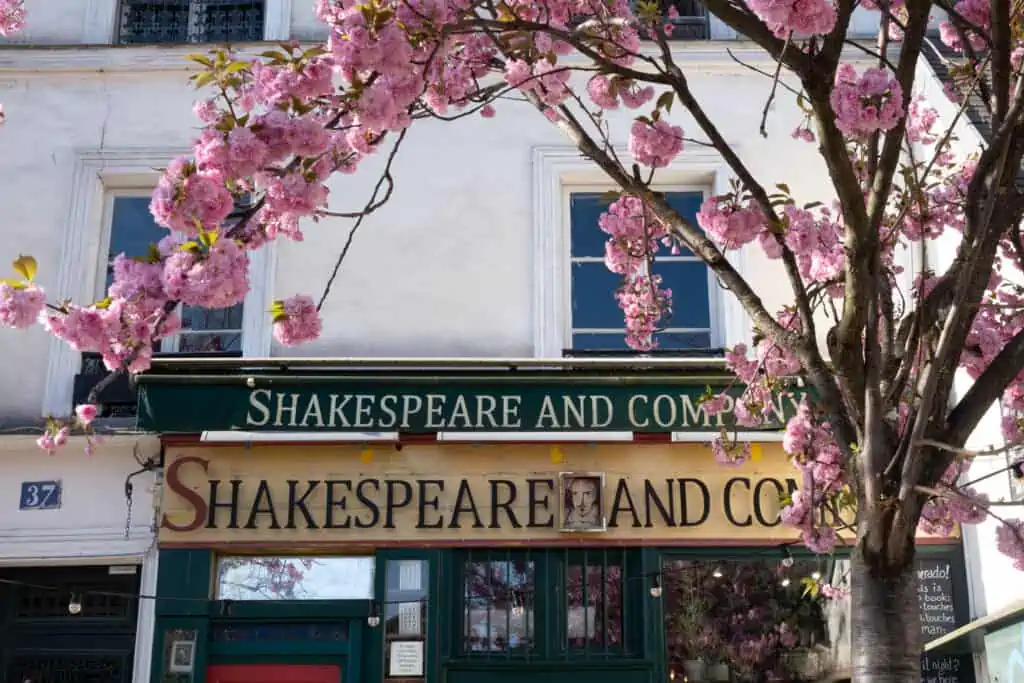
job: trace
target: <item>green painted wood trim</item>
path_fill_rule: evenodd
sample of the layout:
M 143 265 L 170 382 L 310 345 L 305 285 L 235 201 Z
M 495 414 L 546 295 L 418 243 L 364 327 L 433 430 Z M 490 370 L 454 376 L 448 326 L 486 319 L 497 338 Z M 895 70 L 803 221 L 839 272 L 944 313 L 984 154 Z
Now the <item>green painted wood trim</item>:
M 334 642 L 290 642 L 259 641 L 240 643 L 209 643 L 209 659 L 218 663 L 224 658 L 241 658 L 266 655 L 279 657 L 284 662 L 294 657 L 348 657 L 354 651 L 349 642 L 342 643 Z
M 308 600 L 228 601 L 217 601 L 209 602 L 205 613 L 209 618 L 217 620 L 280 621 L 311 621 L 357 619 L 364 620 L 370 611 L 371 600 Z
M 428 570 L 427 601 L 427 635 L 425 643 L 424 683 L 438 683 L 443 680 L 439 652 L 443 623 L 440 593 L 442 553 L 446 551 L 409 549 L 382 549 L 377 549 L 374 588 L 374 596 L 380 607 L 381 623 L 377 628 L 367 627 L 364 642 L 366 681 L 372 682 L 383 681 L 386 668 L 384 644 L 386 587 L 388 561 L 407 560 L 423 560 L 427 562 Z
M 158 597 L 155 611 L 157 616 L 206 616 L 214 578 L 213 553 L 208 550 L 178 549 L 164 549 L 159 552 L 157 587 L 156 593 Z

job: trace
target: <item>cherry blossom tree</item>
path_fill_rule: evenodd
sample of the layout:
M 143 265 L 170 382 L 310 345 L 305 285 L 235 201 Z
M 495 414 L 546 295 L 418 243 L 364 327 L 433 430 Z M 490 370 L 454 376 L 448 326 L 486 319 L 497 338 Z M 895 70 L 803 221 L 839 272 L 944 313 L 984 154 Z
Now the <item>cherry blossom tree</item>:
M 779 178 L 756 178 L 698 101 L 668 42 L 675 10 L 644 0 L 437 0 L 318 0 L 316 12 L 331 32 L 326 45 L 286 44 L 249 59 L 224 49 L 198 56 L 196 115 L 203 126 L 191 156 L 171 160 L 152 197 L 151 213 L 170 232 L 144 259 L 117 257 L 107 298 L 94 302 L 49 301 L 34 279 L 37 263 L 29 256 L 14 262 L 18 277 L 0 284 L 0 324 L 20 329 L 39 322 L 78 351 L 99 352 L 113 374 L 146 371 L 156 343 L 179 328 L 178 304 L 223 308 L 240 302 L 248 289 L 247 267 L 251 251 L 274 239 L 300 240 L 311 220 L 332 216 L 362 221 L 392 197 L 392 162 L 416 121 L 495 115 L 499 106 L 533 108 L 566 136 L 619 190 L 599 223 L 607 238 L 607 266 L 623 279 L 617 294 L 631 348 L 646 351 L 671 315 L 672 296 L 652 269 L 660 252 L 687 249 L 701 259 L 748 314 L 757 332 L 755 348 L 733 347 L 726 358 L 743 396 L 708 395 L 705 411 L 733 409 L 741 426 L 774 420 L 772 398 L 799 377 L 817 397 L 787 422 L 784 444 L 804 482 L 783 511 L 809 549 L 826 554 L 850 538 L 855 682 L 918 681 L 920 647 L 913 563 L 917 530 L 949 534 L 959 522 L 978 522 L 991 512 L 982 497 L 963 485 L 973 454 L 963 447 L 985 413 L 999 403 L 1009 444 L 1024 437 L 1024 331 L 1020 221 L 1024 198 L 1015 181 L 1024 153 L 1024 27 L 1018 3 L 999 0 L 860 0 L 881 19 L 876 47 L 846 39 L 856 0 L 705 0 L 708 11 L 764 51 L 777 65 L 771 88 L 796 97 L 807 116 L 791 143 L 815 145 L 829 174 L 830 196 L 797 198 Z M 941 40 L 961 54 L 948 95 L 963 110 L 972 101 L 992 120 L 992 141 L 971 158 L 957 158 L 934 110 L 915 91 L 916 69 L 933 9 L 945 12 Z M 652 186 L 660 170 L 698 144 L 719 153 L 737 180 L 731 193 L 705 200 L 695 222 L 679 215 Z M 792 306 L 771 312 L 725 255 L 752 242 L 780 264 L 792 293 Z M 328 209 L 328 179 L 355 171 L 373 155 L 385 156 L 384 171 L 363 210 L 343 215 Z M 275 337 L 288 346 L 313 339 L 320 333 L 319 302 L 297 294 L 273 305 Z M 101 384 L 73 417 L 52 419 L 39 444 L 51 452 L 77 427 L 90 431 Z M 628 139 L 633 164 L 619 157 L 604 113 L 622 109 L 636 111 Z M 998 545 L 1024 570 L 1024 521 L 1003 520 Z M 899 292 L 897 250 L 912 248 L 925 255 L 912 292 Z M 723 467 L 746 460 L 751 450 L 726 430 L 712 444 Z M 928 246 L 940 236 L 957 243 L 955 258 L 942 273 L 928 268 Z M 3 33 L 23 22 L 19 0 L 2 0 Z M 855 49 L 875 64 L 859 72 L 847 59 Z M 963 396 L 953 390 L 958 371 L 974 379 Z M 685 132 L 670 112 L 682 107 L 695 128 Z

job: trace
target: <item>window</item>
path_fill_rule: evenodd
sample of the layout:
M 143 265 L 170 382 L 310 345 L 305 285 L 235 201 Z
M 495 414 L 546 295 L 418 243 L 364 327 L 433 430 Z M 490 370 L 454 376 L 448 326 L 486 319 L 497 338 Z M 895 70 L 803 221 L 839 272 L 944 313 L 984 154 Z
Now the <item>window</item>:
M 571 283 L 570 352 L 628 352 L 625 340 L 623 314 L 614 296 L 623 278 L 608 270 L 604 262 L 606 235 L 598 226 L 599 216 L 606 210 L 608 202 L 599 192 L 577 192 L 570 196 Z M 655 334 L 657 349 L 665 351 L 682 351 L 709 350 L 712 346 L 711 284 L 707 266 L 685 248 L 679 255 L 672 255 L 663 247 L 655 259 L 654 272 L 663 278 L 663 286 L 673 292 L 671 317 L 662 321 L 662 329 Z M 682 215 L 694 220 L 703 198 L 702 191 L 667 192 L 668 202 Z
M 179 310 L 182 320 L 182 330 L 171 338 L 161 341 L 157 350 L 164 353 L 201 353 L 212 354 L 230 352 L 241 353 L 244 303 L 240 303 L 228 309 L 207 309 L 191 306 L 181 306 Z M 113 260 L 119 254 L 123 253 L 130 257 L 145 256 L 151 244 L 155 244 L 168 235 L 168 231 L 155 223 L 149 211 L 149 196 L 115 196 L 112 200 L 110 223 L 111 227 L 103 291 L 99 293 L 99 299 L 104 296 L 113 279 Z
M 640 566 L 640 551 L 633 549 L 573 549 L 526 550 L 484 549 L 467 551 L 460 555 L 457 572 L 463 597 L 459 642 L 457 655 L 496 661 L 522 659 L 561 661 L 621 659 L 638 655 L 642 650 L 644 576 Z
M 535 642 L 535 564 L 517 553 L 497 551 L 474 554 L 487 559 L 472 559 L 463 565 L 464 626 L 463 635 L 464 651 L 468 653 L 500 652 L 511 653 L 525 653 L 534 649 Z
M 671 33 L 665 36 L 670 40 L 706 40 L 710 38 L 709 16 L 701 0 L 658 0 L 662 16 L 666 17 L 665 22 L 672 25 Z M 679 14 L 674 18 L 667 18 L 668 11 L 673 5 Z M 637 1 L 634 0 L 634 10 Z
M 623 567 L 619 553 L 612 553 L 613 557 L 609 557 L 606 551 L 573 553 L 567 565 L 566 586 L 567 645 L 570 651 L 596 651 L 621 650 L 623 646 Z
M 373 599 L 375 557 L 293 557 L 261 556 L 257 557 L 218 557 L 215 599 L 240 601 L 263 600 L 356 600 Z
M 790 567 L 775 560 L 727 561 L 700 561 L 668 559 L 662 565 L 662 598 L 669 679 L 696 681 L 732 681 L 742 683 L 770 680 L 798 682 L 828 680 L 830 675 L 845 668 L 849 662 L 848 600 L 830 600 L 806 593 L 807 580 L 825 580 L 837 586 L 845 584 L 845 568 L 838 566 L 827 572 L 819 560 L 797 560 Z
M 263 40 L 264 30 L 265 0 L 121 0 L 119 42 L 123 44 L 158 44 L 253 42 Z

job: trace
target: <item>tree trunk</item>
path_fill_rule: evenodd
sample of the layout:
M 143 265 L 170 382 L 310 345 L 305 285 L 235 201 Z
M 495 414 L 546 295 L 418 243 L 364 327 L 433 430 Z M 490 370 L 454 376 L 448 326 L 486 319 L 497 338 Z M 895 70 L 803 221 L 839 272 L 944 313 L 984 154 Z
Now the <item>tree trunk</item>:
M 912 554 L 899 566 L 889 566 L 879 558 L 866 559 L 859 544 L 851 558 L 852 648 L 852 683 L 919 683 L 921 679 L 920 666 L 921 647 L 920 620 L 916 579 Z

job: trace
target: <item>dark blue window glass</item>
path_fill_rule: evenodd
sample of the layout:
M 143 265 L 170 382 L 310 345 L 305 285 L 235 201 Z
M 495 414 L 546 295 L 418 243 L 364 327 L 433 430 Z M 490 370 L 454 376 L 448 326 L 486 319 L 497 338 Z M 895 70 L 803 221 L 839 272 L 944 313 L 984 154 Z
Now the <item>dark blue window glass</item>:
M 159 350 L 165 352 L 174 350 L 185 353 L 214 353 L 241 350 L 241 336 L 243 304 L 239 303 L 229 309 L 208 309 L 183 305 L 181 312 L 183 326 L 173 346 L 161 341 Z M 113 277 L 113 262 L 115 257 L 122 253 L 129 257 L 142 257 L 148 254 L 150 244 L 155 244 L 170 234 L 168 230 L 156 224 L 149 210 L 150 197 L 115 197 L 113 206 L 106 273 L 106 288 L 110 287 Z
M 613 294 L 622 285 L 622 278 L 608 270 L 603 261 L 607 236 L 599 227 L 599 218 L 613 199 L 601 193 L 575 193 L 570 197 L 571 223 L 571 280 L 572 350 L 623 351 L 629 348 L 625 345 L 623 315 Z M 662 276 L 664 287 L 672 291 L 672 310 L 670 316 L 661 321 L 662 332 L 657 333 L 658 348 L 669 350 L 707 349 L 711 347 L 710 296 L 707 266 L 686 249 L 676 256 L 663 246 L 655 260 L 654 272 Z M 687 219 L 693 221 L 704 197 L 701 192 L 680 192 L 667 194 L 669 204 Z

